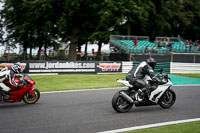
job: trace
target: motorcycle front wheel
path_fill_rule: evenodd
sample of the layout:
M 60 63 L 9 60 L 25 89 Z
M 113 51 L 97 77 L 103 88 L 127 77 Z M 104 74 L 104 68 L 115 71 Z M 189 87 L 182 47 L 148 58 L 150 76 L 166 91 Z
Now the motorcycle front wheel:
M 124 113 L 127 112 L 132 108 L 133 104 L 134 103 L 130 103 L 121 96 L 120 95 L 120 91 L 118 92 L 113 96 L 112 101 L 112 106 L 115 111 L 120 113 Z M 129 93 L 125 90 L 122 91 L 125 92 L 127 94 Z
M 159 105 L 163 108 L 169 108 L 175 103 L 176 99 L 176 93 L 172 90 L 167 90 L 163 95 L 159 101 Z
M 31 95 L 29 91 L 26 92 L 23 97 L 23 101 L 28 104 L 32 104 L 36 103 L 39 99 L 40 97 L 40 93 L 38 89 L 34 89 L 36 90 L 33 90 L 34 96 Z

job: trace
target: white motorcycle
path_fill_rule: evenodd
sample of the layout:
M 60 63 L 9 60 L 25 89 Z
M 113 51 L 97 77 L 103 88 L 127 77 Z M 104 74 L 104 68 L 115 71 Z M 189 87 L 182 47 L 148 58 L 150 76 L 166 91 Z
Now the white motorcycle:
M 114 110 L 121 113 L 128 112 L 132 107 L 135 104 L 136 107 L 143 106 L 155 105 L 159 105 L 163 108 L 169 108 L 174 104 L 176 100 L 176 96 L 175 92 L 171 88 L 173 84 L 168 76 L 165 71 L 161 71 L 160 74 L 162 75 L 157 75 L 157 76 L 162 82 L 159 83 L 154 81 L 149 77 L 151 76 L 145 76 L 144 80 L 147 84 L 151 86 L 151 88 L 146 91 L 145 94 L 144 99 L 141 101 L 137 99 L 140 99 L 137 92 L 138 89 L 142 89 L 136 86 L 130 85 L 128 81 L 127 80 L 117 79 L 117 82 L 119 82 L 123 84 L 128 87 L 127 90 L 121 90 L 119 91 L 113 96 L 112 101 L 112 106 Z

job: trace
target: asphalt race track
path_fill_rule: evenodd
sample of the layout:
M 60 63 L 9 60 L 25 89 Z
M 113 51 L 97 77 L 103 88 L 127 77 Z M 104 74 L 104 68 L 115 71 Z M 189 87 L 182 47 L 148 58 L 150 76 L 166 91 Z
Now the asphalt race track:
M 134 107 L 129 113 L 117 113 L 112 109 L 111 105 L 111 101 L 113 94 L 122 88 L 118 88 L 114 89 L 71 92 L 60 93 L 42 94 L 40 99 L 37 103 L 32 105 L 28 105 L 22 102 L 20 103 L 5 104 L 0 104 L 0 132 L 3 133 L 59 133 L 63 132 L 68 133 L 91 133 L 104 131 L 117 129 L 163 122 L 180 120 L 196 118 L 200 118 L 200 86 L 177 86 L 173 87 L 177 95 L 177 100 L 175 104 L 172 108 L 168 109 L 163 109 L 159 106 Z

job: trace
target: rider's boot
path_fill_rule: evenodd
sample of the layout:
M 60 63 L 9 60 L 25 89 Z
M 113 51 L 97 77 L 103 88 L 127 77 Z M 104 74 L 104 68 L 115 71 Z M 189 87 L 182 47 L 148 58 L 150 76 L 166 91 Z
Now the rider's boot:
M 145 94 L 143 90 L 147 90 L 145 89 L 139 89 L 136 94 L 135 96 L 137 101 L 141 102 L 142 100 L 143 102 L 144 98 Z
M 10 95 L 11 94 L 7 91 L 1 90 L 0 89 L 2 97 L 5 99 L 9 99 Z

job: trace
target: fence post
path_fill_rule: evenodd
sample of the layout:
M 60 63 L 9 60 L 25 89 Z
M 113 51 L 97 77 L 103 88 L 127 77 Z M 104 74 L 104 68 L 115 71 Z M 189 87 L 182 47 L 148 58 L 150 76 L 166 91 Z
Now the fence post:
M 196 59 L 196 54 L 194 52 L 193 63 L 195 63 Z
M 173 51 L 171 54 L 171 62 L 173 62 Z
M 130 62 L 132 58 L 132 54 L 130 54 L 129 59 Z

